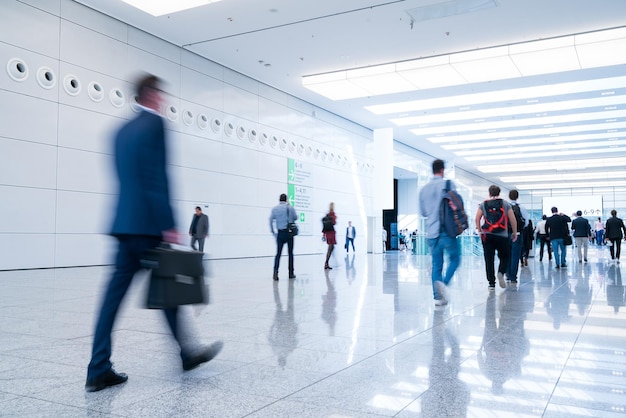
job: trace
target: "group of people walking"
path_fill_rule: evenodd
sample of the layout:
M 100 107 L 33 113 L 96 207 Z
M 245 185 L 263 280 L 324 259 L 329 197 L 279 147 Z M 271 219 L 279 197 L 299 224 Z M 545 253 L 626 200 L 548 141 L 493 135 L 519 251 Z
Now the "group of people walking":
M 497 280 L 500 287 L 505 288 L 508 282 L 513 285 L 517 284 L 519 265 L 526 266 L 533 240 L 538 239 L 540 243 L 539 260 L 543 260 L 545 246 L 551 261 L 553 253 L 557 269 L 566 268 L 566 247 L 573 244 L 572 235 L 577 248 L 579 262 L 587 262 L 589 241 L 594 238 L 593 231 L 587 219 L 582 216 L 582 211 L 577 211 L 573 220 L 555 207 L 551 207 L 551 217 L 544 215 L 534 229 L 528 211 L 516 202 L 520 193 L 516 190 L 509 191 L 509 202 L 500 198 L 500 188 L 496 185 L 491 185 L 488 190 L 489 198 L 479 204 L 474 221 L 482 242 L 486 276 L 489 291 L 494 291 Z M 420 214 L 426 218 L 426 235 L 432 259 L 431 276 L 434 302 L 437 307 L 447 305 L 446 289 L 460 263 L 460 253 L 459 244 L 455 236 L 449 236 L 443 227 L 441 205 L 446 190 L 456 190 L 453 182 L 444 180 L 445 163 L 441 160 L 435 160 L 432 164 L 433 178 L 420 190 L 419 197 Z M 600 217 L 594 226 L 596 242 L 600 244 L 605 240 L 609 242 L 611 259 L 619 261 L 621 253 L 621 242 L 626 236 L 626 228 L 622 219 L 618 218 L 616 210 L 611 210 L 611 216 L 603 226 Z M 443 271 L 445 253 L 449 254 L 445 275 Z M 496 269 L 495 256 L 500 260 Z

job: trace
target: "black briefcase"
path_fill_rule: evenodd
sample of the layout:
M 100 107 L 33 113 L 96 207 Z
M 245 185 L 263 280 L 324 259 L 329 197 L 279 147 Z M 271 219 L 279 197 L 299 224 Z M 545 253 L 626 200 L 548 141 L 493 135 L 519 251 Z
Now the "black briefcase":
M 180 305 L 193 304 L 208 303 L 208 294 L 204 279 L 204 270 L 202 262 L 203 252 L 180 250 L 164 247 L 160 247 L 146 252 L 142 258 L 142 265 L 151 270 L 146 306 L 152 309 L 172 308 Z

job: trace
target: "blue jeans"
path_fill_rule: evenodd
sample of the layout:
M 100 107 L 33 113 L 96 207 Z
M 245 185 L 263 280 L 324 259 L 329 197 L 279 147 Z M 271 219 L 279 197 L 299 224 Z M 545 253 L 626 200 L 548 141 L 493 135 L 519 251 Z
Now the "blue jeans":
M 293 237 L 287 230 L 279 230 L 276 236 L 277 244 L 277 250 L 274 262 L 274 272 L 278 272 L 279 268 L 280 260 L 284 244 L 287 244 L 288 250 L 288 267 L 289 275 L 294 275 L 294 263 L 293 246 L 294 242 Z
M 434 238 L 428 239 L 428 243 L 432 257 L 432 280 L 434 299 L 441 299 L 443 295 L 439 295 L 435 286 L 435 281 L 441 281 L 446 285 L 449 283 L 458 267 L 460 263 L 460 250 L 456 237 L 450 237 L 445 232 L 441 232 L 438 238 Z M 444 252 L 447 252 L 449 258 L 445 276 L 442 276 L 444 259 Z
M 600 230 L 602 231 L 596 231 L 596 245 L 603 245 L 604 235 L 604 230 Z
M 517 275 L 519 268 L 520 259 L 523 246 L 523 238 L 521 234 L 517 236 L 517 238 L 515 242 L 510 241 L 510 259 L 509 266 L 507 272 L 508 280 L 517 280 Z
M 556 261 L 557 266 L 561 266 L 566 265 L 566 247 L 564 244 L 564 238 L 558 238 L 553 240 L 552 238 L 551 243 L 554 255 L 555 263 Z

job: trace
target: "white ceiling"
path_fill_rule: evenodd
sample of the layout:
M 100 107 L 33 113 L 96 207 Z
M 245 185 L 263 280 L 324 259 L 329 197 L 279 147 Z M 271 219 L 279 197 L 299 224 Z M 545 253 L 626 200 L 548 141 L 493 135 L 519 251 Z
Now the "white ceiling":
M 333 101 L 302 87 L 302 76 L 361 67 L 593 31 L 626 25 L 626 0 L 496 0 L 496 8 L 412 23 L 407 10 L 434 4 L 442 6 L 450 0 L 226 0 L 166 16 L 154 17 L 117 0 L 76 0 L 86 5 L 248 76 L 372 129 L 393 127 L 396 140 L 436 157 L 452 161 L 459 167 L 510 188 L 549 179 L 558 185 L 542 188 L 577 187 L 601 187 L 625 180 L 625 165 L 606 167 L 613 157 L 626 157 L 626 65 L 463 85 L 347 100 Z M 415 100 L 426 107 L 401 113 L 375 115 L 363 107 Z M 511 172 L 483 173 L 476 167 L 502 162 L 511 168 Z M 427 139 L 443 133 L 447 138 L 468 135 L 455 142 L 436 144 Z M 558 170 L 558 162 L 579 159 L 576 170 Z M 520 97 L 513 89 L 540 86 L 531 97 Z M 533 146 L 515 145 L 514 140 L 536 138 Z M 416 117 L 406 125 L 396 125 L 391 119 Z M 503 178 L 529 174 L 538 175 L 538 180 Z M 490 102 L 489 92 L 502 91 L 504 95 Z M 573 81 L 565 90 L 550 86 Z M 582 162 L 596 162 L 599 167 L 585 167 Z M 535 169 L 527 162 L 540 162 Z M 445 102 L 429 99 L 446 98 Z M 453 152 L 469 152 L 468 156 Z M 485 145 L 485 140 L 497 144 Z

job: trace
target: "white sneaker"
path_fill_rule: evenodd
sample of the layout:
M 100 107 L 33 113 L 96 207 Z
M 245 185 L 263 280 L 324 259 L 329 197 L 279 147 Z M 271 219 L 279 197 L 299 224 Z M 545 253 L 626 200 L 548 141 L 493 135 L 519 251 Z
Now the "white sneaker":
M 498 272 L 497 275 L 498 281 L 501 288 L 506 288 L 506 283 L 504 278 L 504 274 L 500 272 Z
M 444 298 L 440 299 L 436 299 L 435 302 L 435 306 L 444 306 L 448 304 L 448 301 Z
M 447 295 L 447 292 L 445 284 L 441 281 L 436 281 L 435 283 L 435 287 L 440 297 L 445 300 Z

